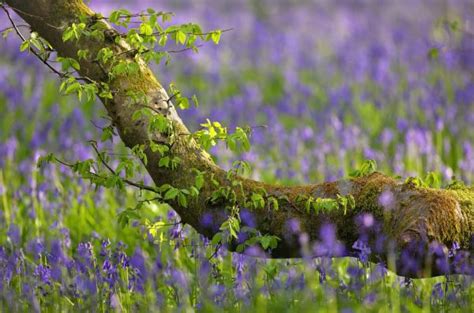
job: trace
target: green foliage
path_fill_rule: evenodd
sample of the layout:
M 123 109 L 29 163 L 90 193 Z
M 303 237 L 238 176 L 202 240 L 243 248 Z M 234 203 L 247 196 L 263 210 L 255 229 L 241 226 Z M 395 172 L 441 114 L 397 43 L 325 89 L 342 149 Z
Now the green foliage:
M 250 199 L 252 207 L 256 209 L 263 208 L 265 207 L 265 202 L 264 198 L 261 194 L 257 193 L 252 193 L 250 197 Z
M 67 27 L 63 34 L 62 39 L 65 43 L 66 42 L 70 40 L 79 40 L 83 34 L 86 28 L 86 24 L 85 23 L 81 23 L 77 24 L 76 23 L 72 23 L 69 27 Z
M 367 160 L 366 159 L 360 167 L 360 168 L 353 171 L 349 173 L 349 177 L 354 178 L 361 177 L 369 175 L 373 173 L 377 170 L 377 165 L 375 161 L 373 160 Z
M 413 185 L 417 187 L 430 188 L 440 188 L 441 186 L 441 175 L 440 173 L 432 172 L 428 172 L 425 176 L 424 178 L 418 177 L 410 177 L 406 178 L 405 183 Z
M 305 209 L 307 213 L 313 212 L 317 214 L 322 213 L 329 213 L 333 212 L 337 210 L 342 210 L 344 215 L 346 215 L 348 210 L 355 208 L 355 198 L 351 195 L 345 196 L 337 195 L 336 199 L 330 198 L 315 198 L 311 196 L 301 195 L 297 195 L 297 202 L 304 204 Z
M 93 56 L 89 50 L 78 50 L 77 59 L 68 57 L 57 57 L 56 61 L 60 63 L 62 72 L 57 72 L 61 79 L 60 91 L 66 94 L 76 94 L 80 101 L 85 97 L 87 101 L 93 101 L 96 95 L 103 99 L 114 99 L 108 82 L 96 82 L 87 77 L 78 77 L 73 73 L 81 70 L 79 60 L 91 60 L 98 63 L 107 74 L 109 81 L 120 76 L 134 76 L 140 71 L 139 58 L 159 64 L 164 58 L 169 62 L 169 53 L 158 48 L 166 46 L 169 37 L 177 44 L 197 52 L 197 40 L 219 43 L 222 32 L 218 29 L 205 34 L 199 25 L 192 23 L 166 26 L 162 24 L 171 20 L 172 13 L 158 12 L 150 9 L 145 13 L 136 15 L 125 9 L 120 9 L 113 12 L 106 18 L 98 14 L 91 17 L 81 17 L 80 22 L 73 23 L 64 30 L 62 40 L 66 42 L 79 40 L 83 38 L 91 38 L 98 42 L 113 41 L 117 43 L 122 40 L 130 46 L 131 50 L 118 53 L 109 46 L 103 47 Z M 187 109 L 190 105 L 190 98 L 194 106 L 199 105 L 196 96 L 189 98 L 182 95 L 175 85 L 171 83 L 170 90 L 171 97 L 166 102 L 169 109 L 159 112 L 148 104 L 148 99 L 142 94 L 130 94 L 130 99 L 139 106 L 131 118 L 135 121 L 145 121 L 150 133 L 159 133 L 170 139 L 169 145 L 152 141 L 145 145 L 137 145 L 131 149 L 132 153 L 146 165 L 148 161 L 146 148 L 161 155 L 158 166 L 172 170 L 176 170 L 182 160 L 173 154 L 171 147 L 175 129 L 167 116 L 172 99 L 180 109 Z M 58 161 L 69 167 L 77 174 L 97 186 L 122 189 L 127 185 L 149 190 L 156 189 L 128 180 L 134 177 L 139 164 L 133 159 L 122 157 L 115 170 L 109 165 L 110 159 L 107 153 L 100 151 L 94 142 L 97 158 L 79 161 L 71 164 L 59 161 L 52 154 L 40 159 L 39 165 L 53 161 Z M 216 144 L 218 140 L 224 140 L 232 151 L 243 150 L 248 151 L 250 147 L 248 133 L 241 128 L 237 128 L 235 133 L 228 136 L 227 129 L 217 122 L 208 122 L 202 125 L 205 129 L 192 135 L 207 149 Z M 157 190 L 158 197 L 164 201 L 172 201 L 183 207 L 188 207 L 189 199 L 198 195 L 204 184 L 204 173 L 196 172 L 195 185 L 186 190 L 167 185 L 159 186 Z M 52 47 L 35 33 L 31 33 L 30 37 L 21 44 L 20 51 L 35 49 L 34 52 L 45 56 L 43 61 L 48 64 L 50 56 L 44 53 Z M 235 199 L 235 193 L 228 188 L 223 188 L 212 196 L 211 201 Z M 138 217 L 136 209 L 128 209 L 119 214 L 119 224 L 127 226 L 129 219 Z M 112 141 L 115 135 L 114 124 L 102 128 L 101 142 Z M 128 29 L 124 35 L 106 27 L 103 20 Z M 99 165 L 104 165 L 106 171 L 98 171 Z M 139 18 L 140 23 L 131 23 L 135 18 Z
M 124 228 L 129 225 L 130 220 L 139 220 L 141 217 L 137 210 L 136 209 L 128 208 L 127 209 L 123 211 L 118 214 L 118 222 L 121 227 Z

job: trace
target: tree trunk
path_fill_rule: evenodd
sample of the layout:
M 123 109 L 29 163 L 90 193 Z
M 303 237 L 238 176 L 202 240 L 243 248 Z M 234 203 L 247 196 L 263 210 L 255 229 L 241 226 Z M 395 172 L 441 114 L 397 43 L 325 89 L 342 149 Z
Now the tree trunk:
M 197 197 L 184 207 L 175 202 L 170 203 L 182 220 L 207 237 L 212 237 L 218 229 L 214 225 L 220 225 L 227 217 L 229 207 L 236 205 L 242 209 L 247 208 L 255 218 L 256 227 L 261 233 L 278 236 L 281 240 L 270 256 L 278 258 L 298 257 L 302 254 L 301 243 L 296 236 L 289 235 L 288 222 L 298 221 L 301 231 L 308 234 L 310 243 L 320 239 L 321 225 L 332 223 L 337 228 L 337 238 L 350 250 L 360 234 L 361 226 L 356 217 L 369 212 L 381 227 L 381 233 L 391 240 L 396 252 L 414 242 L 429 244 L 434 241 L 450 246 L 456 241 L 464 249 L 470 249 L 474 226 L 474 187 L 464 187 L 442 190 L 418 187 L 411 183 L 402 183 L 378 172 L 363 177 L 303 186 L 288 187 L 267 184 L 237 176 L 229 177 L 228 173 L 214 164 L 209 155 L 192 139 L 188 136 L 189 132 L 172 105 L 168 112 L 168 95 L 145 63 L 140 62 L 140 71 L 135 75 L 116 78 L 110 82 L 99 66 L 90 59 L 80 61 L 80 74 L 99 82 L 107 83 L 113 91 L 113 99 L 101 99 L 119 134 L 126 146 L 130 148 L 153 141 L 169 143 L 171 139 L 168 135 L 160 133 L 148 133 L 145 123 L 133 121 L 132 115 L 139 107 L 131 103 L 127 92 L 143 92 L 149 97 L 156 112 L 167 112 L 166 116 L 173 124 L 178 136 L 174 136 L 171 153 L 183 160 L 175 170 L 158 166 L 161 155 L 146 148 L 147 163 L 146 168 L 157 186 L 169 184 L 177 188 L 189 188 L 195 180 L 195 169 L 205 173 L 206 183 Z M 65 28 L 83 16 L 93 17 L 94 12 L 79 0 L 6 0 L 7 4 L 31 26 L 33 30 L 48 41 L 60 56 L 76 58 L 78 50 L 87 48 L 94 57 L 100 49 L 107 46 L 118 54 L 129 49 L 124 41 L 116 43 L 112 40 L 99 41 L 84 37 L 78 41 L 63 42 L 62 35 Z M 303 198 L 334 198 L 351 195 L 355 198 L 355 206 L 346 211 L 339 209 L 317 213 L 313 211 L 307 212 Z M 228 187 L 235 192 L 235 202 L 213 202 L 209 199 L 218 188 Z M 267 200 L 272 197 L 278 201 L 278 211 L 272 201 L 266 201 L 263 206 L 249 208 L 248 201 L 254 193 L 260 194 Z M 435 267 L 432 271 L 421 270 L 402 272 L 403 259 L 399 261 L 397 271 L 410 276 L 420 277 L 439 273 Z M 382 193 L 393 198 L 389 208 L 381 206 L 379 199 Z M 388 249 L 382 249 L 373 256 L 375 260 L 386 260 Z M 105 33 L 113 34 L 109 25 L 104 22 Z M 203 218 L 212 218 L 214 226 L 203 222 Z M 211 178 L 220 184 L 210 183 Z M 125 53 L 120 58 L 128 58 Z

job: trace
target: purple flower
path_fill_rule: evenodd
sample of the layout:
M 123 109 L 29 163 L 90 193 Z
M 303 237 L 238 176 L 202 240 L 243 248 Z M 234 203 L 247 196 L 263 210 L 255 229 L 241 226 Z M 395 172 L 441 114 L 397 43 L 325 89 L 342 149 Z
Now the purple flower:
M 141 292 L 145 291 L 144 290 L 145 279 L 146 279 L 148 274 L 147 271 L 145 264 L 145 259 L 143 253 L 141 249 L 137 247 L 135 250 L 134 254 L 130 257 L 129 263 L 131 268 L 134 269 L 133 280 L 137 289 Z
M 444 292 L 443 288 L 442 283 L 437 283 L 433 286 L 432 290 L 431 297 L 432 304 L 435 301 L 443 300 L 441 299 L 444 298 Z
M 7 235 L 14 246 L 18 246 L 20 244 L 21 236 L 19 228 L 14 224 L 11 224 L 7 233 Z
M 379 199 L 379 203 L 386 209 L 392 209 L 395 201 L 395 199 L 392 191 L 388 190 L 386 190 L 380 195 Z
M 181 288 L 183 290 L 188 290 L 188 279 L 186 275 L 183 271 L 176 269 L 172 269 L 171 273 L 172 283 L 177 286 Z
M 60 231 L 63 236 L 63 242 L 66 248 L 70 248 L 71 244 L 70 232 L 69 229 L 65 228 L 61 228 L 61 230 Z
M 363 304 L 366 306 L 370 306 L 374 304 L 376 302 L 377 298 L 377 293 L 373 292 L 370 293 L 364 297 Z
M 301 232 L 300 220 L 299 222 L 299 220 L 295 218 L 290 218 L 286 223 L 286 229 L 292 234 L 297 234 Z
M 101 243 L 101 247 L 100 256 L 105 257 L 110 255 L 110 240 L 108 239 L 103 239 Z
M 92 256 L 93 254 L 92 249 L 92 245 L 90 242 L 86 242 L 84 243 L 79 243 L 77 250 L 78 255 L 83 258 L 89 260 Z
M 207 228 L 211 228 L 213 225 L 213 218 L 212 214 L 208 213 L 204 213 L 201 218 L 201 225 Z
M 97 292 L 96 281 L 87 277 L 87 273 L 86 275 L 79 274 L 74 277 L 73 283 L 68 287 L 72 287 L 69 290 L 73 297 L 78 298 L 82 296 L 88 296 L 95 295 Z
M 51 271 L 49 267 L 43 265 L 39 265 L 35 268 L 34 273 L 34 274 L 42 283 L 50 285 L 51 283 Z
M 117 294 L 116 293 L 112 293 L 110 297 L 110 305 L 113 309 L 117 311 L 121 311 L 121 305 L 120 300 Z
M 451 258 L 455 256 L 457 252 L 461 248 L 458 242 L 454 241 L 451 248 L 449 249 L 448 256 Z
M 360 240 L 357 240 L 352 246 L 353 249 L 357 250 L 357 255 L 361 262 L 363 263 L 367 263 L 368 261 L 368 257 L 370 256 L 371 252 L 371 250 L 369 246 L 364 242 Z
M 43 240 L 39 238 L 35 238 L 28 243 L 28 251 L 32 253 L 36 259 L 40 258 L 44 251 L 44 245 Z
M 375 220 L 372 214 L 368 213 L 363 213 L 359 218 L 360 224 L 365 228 L 371 228 L 373 225 L 374 227 Z
M 320 241 L 315 242 L 313 246 L 313 250 L 314 256 L 329 256 L 327 257 L 341 256 L 345 253 L 345 249 L 343 244 L 337 240 L 336 235 L 336 229 L 334 225 L 330 224 L 326 224 L 321 227 L 320 232 Z
M 173 210 L 169 210 L 167 214 L 167 218 L 169 222 L 173 222 L 177 217 L 177 215 L 175 211 Z
M 108 259 L 106 259 L 102 265 L 103 279 L 106 283 L 107 282 L 110 288 L 113 288 L 114 286 L 118 281 L 119 276 L 117 267 Z
M 62 244 L 59 240 L 53 240 L 51 243 L 51 248 L 48 257 L 49 262 L 53 264 L 56 264 L 60 262 L 65 260 L 65 256 L 63 251 Z
M 256 227 L 256 223 L 254 215 L 248 210 L 246 209 L 242 209 L 240 212 L 240 217 L 242 221 L 243 225 L 253 228 L 255 228 Z
M 262 248 L 256 245 L 254 245 L 249 247 L 245 250 L 244 254 L 249 256 L 256 257 L 264 257 L 266 256 L 265 252 L 261 249 Z

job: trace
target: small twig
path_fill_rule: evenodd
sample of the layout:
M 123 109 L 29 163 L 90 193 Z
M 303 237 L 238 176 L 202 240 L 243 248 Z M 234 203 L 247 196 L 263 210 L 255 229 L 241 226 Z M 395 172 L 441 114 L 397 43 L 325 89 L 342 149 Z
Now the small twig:
M 97 144 L 95 141 L 92 140 L 88 142 L 90 142 L 92 147 L 100 161 L 112 174 L 117 176 L 116 171 L 103 159 L 102 155 L 98 149 Z M 123 182 L 124 182 L 129 185 L 141 189 L 150 191 L 156 193 L 158 193 L 156 189 L 150 186 L 145 185 L 140 183 L 134 182 L 130 180 L 122 178 Z
M 135 55 L 140 54 L 140 55 L 151 51 L 150 49 L 143 49 L 143 51 L 139 52 L 139 49 L 133 48 L 135 49 L 131 49 L 123 51 L 117 54 L 116 56 L 121 56 L 125 54 L 129 54 L 131 56 L 133 53 L 135 57 Z M 176 50 L 171 50 L 157 51 L 155 52 L 159 52 L 172 53 L 173 54 L 185 52 L 193 49 L 194 47 L 187 47 L 182 49 Z M 200 48 L 204 45 L 197 45 L 195 46 L 196 48 Z
M 48 60 L 43 58 L 35 49 L 30 46 L 29 51 L 33 53 L 39 60 L 49 68 L 52 72 L 56 74 L 62 79 L 66 77 L 73 77 L 72 73 L 64 73 L 59 71 L 52 66 L 48 61 Z M 24 24 L 19 25 L 15 24 L 7 8 L 1 3 L 0 6 L 6 14 L 8 19 L 12 26 L 6 29 L 13 29 L 19 37 L 23 42 L 27 40 L 20 31 L 17 27 L 30 27 L 27 25 L 22 25 Z M 77 80 L 80 80 L 91 83 L 96 84 L 96 81 L 86 76 L 79 76 L 74 78 Z M 13 10 L 17 10 L 14 7 Z M 52 51 L 54 50 L 49 50 Z
M 163 52 L 171 53 L 175 54 L 176 53 L 180 53 L 191 50 L 196 47 L 196 48 L 200 48 L 204 45 L 197 45 L 194 47 L 187 47 L 182 49 L 176 50 L 168 50 Z
M 163 113 L 151 106 L 142 104 L 136 104 L 140 107 L 148 108 L 149 109 L 158 114 L 162 115 Z
M 89 140 L 89 142 L 91 145 L 91 146 L 95 152 L 101 162 L 113 175 L 117 175 L 114 169 L 106 162 L 102 156 L 102 155 L 98 149 L 97 144 L 97 142 L 93 140 Z
M 163 199 L 160 197 L 154 197 L 156 198 L 148 199 L 140 200 L 137 202 L 142 203 L 149 203 L 159 200 Z
M 18 15 L 24 15 L 36 18 L 41 19 L 44 24 L 52 28 L 59 29 L 61 29 L 62 28 L 45 22 L 45 18 L 41 16 L 36 15 L 26 12 L 14 7 L 10 6 L 9 7 L 13 10 L 18 14 L 19 12 L 20 14 Z M 0 3 L 0 6 L 5 9 L 6 7 L 7 6 L 3 3 Z
M 184 223 L 180 221 L 177 222 L 173 223 L 171 223 L 161 224 L 156 227 L 156 228 L 167 227 L 171 227 L 176 226 Z
M 3 5 L 5 4 L 0 4 L 0 6 L 6 14 L 8 19 L 10 22 L 13 28 L 17 34 L 23 41 L 27 41 L 27 39 L 22 35 L 17 26 L 13 20 L 8 9 Z M 43 63 L 56 74 L 63 79 L 64 76 L 65 75 L 57 70 L 46 61 L 48 60 L 43 59 L 35 50 L 30 47 L 29 46 L 29 51 L 30 51 Z
M 6 31 L 14 30 L 14 28 L 15 27 L 11 26 L 0 30 L 0 33 L 2 33 Z M 30 28 L 30 26 L 26 24 L 18 24 L 16 25 L 18 28 L 22 27 L 26 28 Z
M 217 254 L 219 249 L 221 248 L 222 244 L 220 243 L 218 243 L 215 248 L 214 252 L 213 253 L 208 259 L 208 261 L 209 261 L 214 258 Z
M 92 120 L 90 121 L 93 126 L 98 129 L 103 131 L 106 127 L 102 127 L 98 125 Z
M 147 13 L 141 12 L 142 13 L 137 13 L 129 15 L 125 15 L 123 14 L 118 16 L 119 19 L 128 18 L 147 17 L 151 16 L 152 15 L 151 13 Z M 159 12 L 155 12 L 154 14 L 158 15 L 156 16 L 167 15 L 175 15 L 171 12 L 167 12 L 161 11 Z M 110 20 L 110 18 L 109 17 L 101 16 L 96 19 Z M 139 23 L 141 23 L 140 21 Z
M 165 101 L 168 103 L 175 97 L 179 94 L 181 93 L 179 92 L 177 92 L 175 93 Z
M 98 65 L 104 75 L 105 76 L 107 77 L 108 76 L 108 72 L 106 70 L 98 60 L 95 60 L 91 63 L 94 63 Z
M 148 36 L 159 36 L 166 35 L 178 32 L 180 30 L 173 30 L 175 31 L 166 32 L 168 31 L 160 32 L 155 32 Z M 216 31 L 209 31 L 211 32 L 200 33 L 196 33 L 190 32 L 186 33 L 186 35 L 205 36 L 216 32 Z M 233 28 L 227 28 L 229 29 L 217 30 L 218 31 L 219 31 L 222 33 L 228 32 L 233 30 Z

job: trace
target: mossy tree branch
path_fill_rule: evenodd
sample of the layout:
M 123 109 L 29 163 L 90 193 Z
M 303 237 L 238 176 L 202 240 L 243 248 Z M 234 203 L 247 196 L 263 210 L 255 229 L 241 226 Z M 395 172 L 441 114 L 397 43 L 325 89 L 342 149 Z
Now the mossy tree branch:
M 392 241 L 397 252 L 411 242 L 422 242 L 426 244 L 436 240 L 449 246 L 456 242 L 464 249 L 470 249 L 474 226 L 474 188 L 466 187 L 450 190 L 442 190 L 418 187 L 410 183 L 403 183 L 377 172 L 364 177 L 304 186 L 289 187 L 267 184 L 232 175 L 215 165 L 209 155 L 195 142 L 170 101 L 165 90 L 144 62 L 139 59 L 139 70 L 135 75 L 117 76 L 111 79 L 107 76 L 108 69 L 101 66 L 92 58 L 80 59 L 80 75 L 93 81 L 108 84 L 113 95 L 112 99 L 101 99 L 121 138 L 127 147 L 131 148 L 137 145 L 146 145 L 151 141 L 170 145 L 170 154 L 183 160 L 175 170 L 158 166 L 162 154 L 145 149 L 148 161 L 145 166 L 157 186 L 169 184 L 177 188 L 188 188 L 195 178 L 197 170 L 203 173 L 206 181 L 198 196 L 185 207 L 174 201 L 169 204 L 180 214 L 182 222 L 189 224 L 199 232 L 209 237 L 215 234 L 217 228 L 202 224 L 203 217 L 208 216 L 218 225 L 226 219 L 229 207 L 249 208 L 256 219 L 256 227 L 261 233 L 278 236 L 281 240 L 277 248 L 270 253 L 272 258 L 301 257 L 301 247 L 296 237 L 288 235 L 286 224 L 291 220 L 298 220 L 302 231 L 307 233 L 311 241 L 317 240 L 321 226 L 327 222 L 336 226 L 338 239 L 350 250 L 359 235 L 358 225 L 355 220 L 362 212 L 370 213 L 382 226 L 382 233 Z M 108 47 L 121 59 L 133 58 L 126 52 L 131 50 L 124 40 L 114 38 L 115 31 L 105 21 L 101 21 L 105 37 L 103 41 L 85 38 L 75 41 L 64 42 L 62 38 L 64 30 L 82 16 L 95 17 L 94 12 L 80 0 L 6 0 L 7 4 L 30 25 L 31 29 L 47 40 L 60 56 L 77 59 L 78 50 L 88 50 L 93 57 L 101 48 Z M 141 107 L 129 99 L 130 92 L 145 94 L 150 101 L 146 105 L 152 107 L 154 114 L 164 114 L 173 126 L 175 136 L 163 133 L 148 133 L 146 121 L 132 119 L 133 113 Z M 304 199 L 333 198 L 352 195 L 356 205 L 346 211 L 338 210 L 315 212 L 306 208 Z M 224 188 L 231 190 L 234 196 L 232 200 L 209 201 L 213 195 Z M 383 192 L 389 192 L 393 198 L 389 211 L 378 202 Z M 264 200 L 263 205 L 250 208 L 248 201 L 255 194 L 260 194 Z M 436 275 L 436 270 L 430 273 L 425 271 L 407 274 L 414 276 Z M 387 251 L 378 251 L 378 258 L 386 260 Z M 278 206 L 276 210 L 269 199 L 276 199 Z

